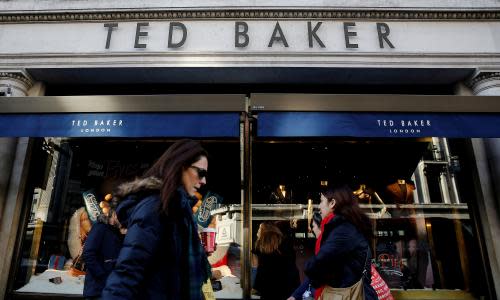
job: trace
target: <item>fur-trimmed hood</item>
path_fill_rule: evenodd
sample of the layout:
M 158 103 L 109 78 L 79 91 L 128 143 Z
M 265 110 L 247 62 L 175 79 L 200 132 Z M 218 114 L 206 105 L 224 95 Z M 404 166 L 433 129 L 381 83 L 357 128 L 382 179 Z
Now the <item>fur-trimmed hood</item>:
M 133 209 L 146 195 L 159 194 L 162 185 L 162 181 L 155 177 L 148 177 L 146 178 L 139 178 L 130 182 L 124 183 L 118 186 L 114 192 L 113 199 L 113 205 L 116 209 L 117 216 L 119 221 L 123 227 L 128 227 L 128 217 Z
M 143 191 L 152 191 L 161 189 L 162 182 L 159 178 L 153 177 L 148 177 L 146 178 L 139 178 L 129 182 L 124 183 L 118 186 L 114 193 L 114 197 L 119 201 L 129 195 L 137 193 Z

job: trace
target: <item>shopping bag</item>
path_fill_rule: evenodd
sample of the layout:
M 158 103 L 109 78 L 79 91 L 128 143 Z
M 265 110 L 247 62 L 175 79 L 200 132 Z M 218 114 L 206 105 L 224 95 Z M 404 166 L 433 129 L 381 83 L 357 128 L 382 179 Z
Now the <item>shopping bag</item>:
M 371 264 L 371 285 L 376 292 L 379 300 L 394 300 L 393 296 L 391 295 L 389 287 L 379 274 L 374 265 L 375 264 Z

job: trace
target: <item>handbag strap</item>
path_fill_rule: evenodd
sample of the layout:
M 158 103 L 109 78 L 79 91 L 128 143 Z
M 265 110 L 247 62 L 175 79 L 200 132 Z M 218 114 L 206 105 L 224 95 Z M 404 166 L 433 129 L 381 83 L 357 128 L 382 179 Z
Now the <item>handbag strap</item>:
M 368 255 L 370 251 L 370 250 L 369 246 L 367 246 L 365 262 L 364 262 L 362 274 L 361 279 L 363 279 L 363 277 L 366 277 L 368 272 L 367 271 Z

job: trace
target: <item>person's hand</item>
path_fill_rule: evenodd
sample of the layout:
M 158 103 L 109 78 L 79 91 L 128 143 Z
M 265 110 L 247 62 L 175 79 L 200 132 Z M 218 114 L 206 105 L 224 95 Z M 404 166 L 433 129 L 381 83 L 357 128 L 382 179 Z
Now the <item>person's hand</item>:
M 296 300 L 295 297 L 291 296 L 292 297 L 287 298 L 287 300 Z

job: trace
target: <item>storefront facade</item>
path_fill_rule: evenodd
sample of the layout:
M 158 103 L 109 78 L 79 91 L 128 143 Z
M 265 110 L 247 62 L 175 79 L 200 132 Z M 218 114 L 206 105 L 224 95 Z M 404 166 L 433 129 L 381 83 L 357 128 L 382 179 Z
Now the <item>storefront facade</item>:
M 75 258 L 70 241 L 72 218 L 83 203 L 80 195 L 93 189 L 98 198 L 111 191 L 111 186 L 142 173 L 166 146 L 183 137 L 199 139 L 213 155 L 210 191 L 223 197 L 211 214 L 217 221 L 218 251 L 211 258 L 214 268 L 221 267 L 223 289 L 216 294 L 218 299 L 248 299 L 252 293 L 251 250 L 260 221 L 279 221 L 292 234 L 298 269 L 312 252 L 308 224 L 319 187 L 333 180 L 345 180 L 368 201 L 360 203 L 373 221 L 375 240 L 372 248 L 379 270 L 399 299 L 434 297 L 470 299 L 499 298 L 500 278 L 498 199 L 500 175 L 500 6 L 495 3 L 413 1 L 386 6 L 375 1 L 352 4 L 297 1 L 286 6 L 272 3 L 179 3 L 134 2 L 85 3 L 10 1 L 0 3 L 0 254 L 0 289 L 5 299 L 40 297 L 78 297 L 82 278 L 67 279 L 71 288 L 47 281 L 65 268 L 50 268 L 53 257 Z

